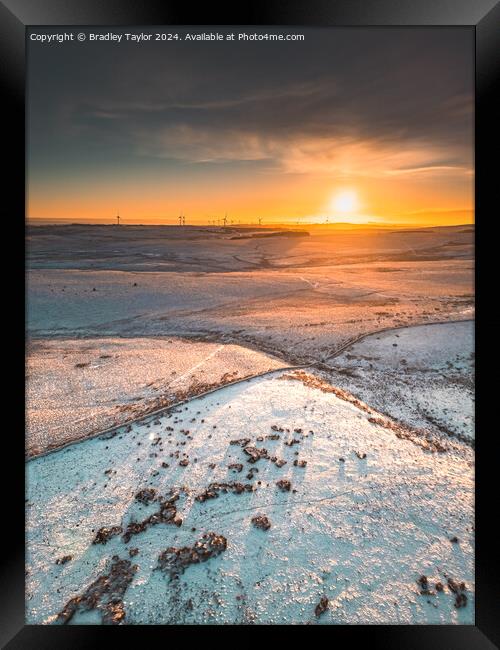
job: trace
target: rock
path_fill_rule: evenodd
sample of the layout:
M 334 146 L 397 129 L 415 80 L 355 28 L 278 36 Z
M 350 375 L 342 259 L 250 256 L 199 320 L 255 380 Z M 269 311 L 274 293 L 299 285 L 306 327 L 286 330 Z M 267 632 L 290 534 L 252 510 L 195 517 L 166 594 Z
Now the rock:
M 103 527 L 98 530 L 92 544 L 105 544 L 113 537 L 122 533 L 123 531 L 122 526 L 114 526 L 112 527 Z
M 246 462 L 254 463 L 263 458 L 268 458 L 268 453 L 267 449 L 263 448 L 259 448 L 250 446 L 246 446 L 243 450 L 249 457 Z
M 256 527 L 263 530 L 267 530 L 271 527 L 271 523 L 270 521 L 266 516 L 262 515 L 256 515 L 258 516 L 254 516 L 251 520 L 252 524 Z
M 328 608 L 329 602 L 328 598 L 325 596 L 323 596 L 318 603 L 315 608 L 315 613 L 316 617 L 320 617 Z
M 171 579 L 177 577 L 183 573 L 188 566 L 206 561 L 213 557 L 217 556 L 226 550 L 227 546 L 227 539 L 223 536 L 212 532 L 205 534 L 191 547 L 186 546 L 180 548 L 170 547 L 161 553 L 158 559 L 158 566 L 161 571 L 168 573 Z
M 448 578 L 447 582 L 449 587 L 452 592 L 457 593 L 466 589 L 466 586 L 464 582 L 459 583 L 456 581 L 450 578 Z
M 148 504 L 156 500 L 157 495 L 157 491 L 153 488 L 145 488 L 137 493 L 135 496 L 135 500 L 144 504 Z
M 182 520 L 177 515 L 177 511 L 175 503 L 179 497 L 178 493 L 173 493 L 170 498 L 158 497 L 156 499 L 160 505 L 159 510 L 140 522 L 130 522 L 125 531 L 122 538 L 125 543 L 128 543 L 133 535 L 137 535 L 144 531 L 149 527 L 161 523 L 174 524 L 178 526 L 182 524 Z
M 282 479 L 276 482 L 276 484 L 280 490 L 284 492 L 287 491 L 289 492 L 291 488 L 291 484 L 290 480 Z
M 252 441 L 251 440 L 250 438 L 242 438 L 240 439 L 231 440 L 230 442 L 230 445 L 238 445 L 243 447 L 247 447 L 245 446 Z
M 457 608 L 461 608 L 466 607 L 468 599 L 466 593 L 466 586 L 465 582 L 458 582 L 450 578 L 449 577 L 447 581 L 450 591 L 455 594 L 455 601 L 454 606 Z
M 254 488 L 252 484 L 245 484 L 238 482 L 213 482 L 200 494 L 196 495 L 195 499 L 200 502 L 203 502 L 209 499 L 218 498 L 220 492 L 226 493 L 229 491 L 235 494 L 240 494 L 244 492 L 252 492 Z
M 73 558 L 73 556 L 71 555 L 67 555 L 60 558 L 56 559 L 55 564 L 58 565 L 63 565 L 72 560 Z
M 123 597 L 137 570 L 137 565 L 131 565 L 130 560 L 123 560 L 114 555 L 109 573 L 100 576 L 86 589 L 84 593 L 69 600 L 65 606 L 57 616 L 57 622 L 64 624 L 68 623 L 77 611 L 85 612 L 95 610 L 100 611 L 102 624 L 118 624 L 124 621 L 126 615 L 123 603 Z
M 417 580 L 417 584 L 419 584 L 420 588 L 420 594 L 423 595 L 435 595 L 435 592 L 432 591 L 429 584 L 428 579 L 425 575 L 421 575 Z

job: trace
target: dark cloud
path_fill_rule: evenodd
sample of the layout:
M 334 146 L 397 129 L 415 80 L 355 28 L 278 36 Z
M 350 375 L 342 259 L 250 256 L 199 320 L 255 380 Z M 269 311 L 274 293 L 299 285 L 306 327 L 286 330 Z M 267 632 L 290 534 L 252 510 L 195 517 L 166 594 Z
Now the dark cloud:
M 177 42 L 142 44 L 79 43 L 49 46 L 29 45 L 29 144 L 33 170 L 63 166 L 98 166 L 146 164 L 151 159 L 201 164 L 229 161 L 261 161 L 262 166 L 300 172 L 316 160 L 335 163 L 337 156 L 361 142 L 365 150 L 382 149 L 382 164 L 394 149 L 417 153 L 416 161 L 394 158 L 392 168 L 403 172 L 425 167 L 466 169 L 471 167 L 473 124 L 473 35 L 469 29 L 374 28 L 370 29 L 304 29 L 305 42 L 281 43 L 195 43 Z

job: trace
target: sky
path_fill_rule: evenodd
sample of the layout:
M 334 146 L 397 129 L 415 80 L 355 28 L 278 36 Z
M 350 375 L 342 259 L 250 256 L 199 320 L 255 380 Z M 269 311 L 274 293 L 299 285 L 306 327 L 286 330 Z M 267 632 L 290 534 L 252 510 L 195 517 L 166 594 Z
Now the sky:
M 296 28 L 292 32 L 304 34 L 304 41 L 141 42 L 86 42 L 43 43 L 28 40 L 27 215 L 29 219 L 113 222 L 118 211 L 123 223 L 177 223 L 178 215 L 185 214 L 186 224 L 207 224 L 227 215 L 228 223 L 316 223 L 335 222 L 430 225 L 460 224 L 473 222 L 474 32 L 466 28 Z M 92 33 L 157 32 L 159 28 L 97 28 Z M 209 28 L 213 33 L 242 32 L 241 28 Z M 36 34 L 57 32 L 53 28 L 32 30 Z M 179 34 L 210 30 L 178 29 Z M 262 31 L 286 33 L 283 29 L 270 28 Z

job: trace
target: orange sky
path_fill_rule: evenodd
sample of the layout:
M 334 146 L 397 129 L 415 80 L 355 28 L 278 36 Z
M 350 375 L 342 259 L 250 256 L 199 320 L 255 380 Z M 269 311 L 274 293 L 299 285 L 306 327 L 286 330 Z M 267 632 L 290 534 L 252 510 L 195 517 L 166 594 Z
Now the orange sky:
M 473 157 L 473 31 L 466 29 L 306 29 L 303 43 L 205 43 L 157 45 L 80 44 L 64 43 L 54 49 L 29 40 L 27 218 L 32 219 L 113 222 L 118 210 L 123 223 L 177 223 L 178 214 L 185 214 L 187 224 L 206 224 L 227 214 L 232 223 L 298 223 L 337 222 L 428 225 L 473 223 L 474 190 Z
M 123 223 L 176 223 L 181 211 L 189 224 L 204 224 L 226 215 L 236 223 L 256 223 L 259 217 L 266 223 L 368 222 L 373 223 L 409 223 L 417 225 L 449 225 L 473 222 L 474 175 L 470 165 L 430 165 L 426 162 L 443 156 L 438 147 L 405 149 L 396 142 L 390 147 L 359 141 L 345 142 L 323 138 L 275 144 L 273 155 L 277 161 L 272 167 L 241 173 L 236 159 L 232 168 L 232 151 L 224 151 L 225 162 L 200 165 L 194 174 L 190 169 L 180 174 L 175 170 L 126 164 L 105 172 L 83 169 L 76 177 L 72 170 L 60 172 L 60 182 L 55 193 L 53 182 L 30 183 L 28 197 L 28 214 L 41 218 L 112 221 L 119 210 Z M 343 205 L 342 196 L 351 196 L 351 204 Z M 182 146 L 189 146 L 189 138 L 184 138 Z M 255 149 L 256 162 L 260 153 Z
M 55 194 L 50 186 L 37 188 L 28 194 L 28 214 L 45 219 L 97 220 L 111 223 L 118 211 L 123 223 L 177 223 L 177 217 L 182 212 L 190 224 L 206 224 L 227 214 L 234 223 L 255 223 L 259 217 L 266 223 L 298 223 L 337 222 L 397 224 L 404 223 L 419 225 L 453 225 L 473 222 L 473 174 L 463 171 L 454 178 L 445 169 L 411 174 L 367 176 L 346 175 L 339 179 L 333 174 L 289 174 L 276 177 L 272 175 L 237 183 L 229 187 L 219 183 L 198 182 L 189 187 L 164 185 L 142 178 L 129 178 L 123 183 L 118 179 L 84 179 L 75 186 L 65 185 Z M 351 204 L 343 205 L 342 196 L 354 197 Z

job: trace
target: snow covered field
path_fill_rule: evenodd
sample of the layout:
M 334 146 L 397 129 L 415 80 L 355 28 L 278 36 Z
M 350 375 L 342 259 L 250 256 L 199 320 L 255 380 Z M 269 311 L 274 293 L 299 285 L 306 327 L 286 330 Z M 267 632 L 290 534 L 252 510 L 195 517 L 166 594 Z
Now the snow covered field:
M 354 344 L 328 364 L 336 370 L 328 374 L 330 381 L 336 385 L 356 394 L 359 398 L 401 422 L 463 439 L 470 442 L 474 441 L 474 324 L 471 320 L 458 323 L 435 324 L 398 329 L 371 335 Z
M 53 339 L 35 340 L 29 345 L 26 364 L 27 376 L 26 406 L 27 410 L 26 446 L 28 455 L 34 455 L 136 418 L 141 415 L 235 380 L 284 366 L 283 362 L 267 355 L 237 345 L 209 343 L 172 337 L 168 338 L 132 338 Z
M 414 230 L 337 230 L 312 228 L 309 235 L 240 228 L 49 226 L 28 229 L 27 453 L 26 474 L 27 541 L 26 606 L 27 623 L 467 623 L 474 623 L 473 226 Z M 184 399 L 188 401 L 155 414 L 151 411 Z M 265 377 L 249 377 L 270 370 Z
M 71 622 L 193 623 L 473 623 L 474 589 L 473 552 L 473 459 L 470 447 L 439 452 L 426 450 L 417 439 L 401 437 L 370 410 L 307 382 L 311 375 L 277 372 L 272 376 L 249 380 L 192 401 L 160 417 L 149 418 L 111 436 L 84 441 L 27 463 L 27 514 L 28 534 L 27 623 Z
M 414 229 L 359 227 L 340 227 L 307 225 L 288 228 L 272 227 L 256 227 L 152 226 L 131 226 L 121 227 L 83 224 L 63 225 L 32 225 L 27 229 L 27 248 L 29 267 L 35 269 L 59 268 L 63 269 L 114 270 L 137 272 L 224 272 L 279 268 L 295 269 L 309 267 L 387 261 L 422 261 L 458 259 L 470 261 L 473 257 L 474 225 Z
M 173 336 L 194 335 L 251 346 L 293 362 L 306 362 L 323 358 L 357 336 L 383 328 L 444 320 L 473 318 L 473 227 L 435 228 L 410 231 L 382 231 L 374 229 L 355 231 L 313 231 L 309 236 L 246 238 L 249 229 L 107 227 L 100 226 L 31 227 L 28 245 L 28 332 L 31 337 Z

